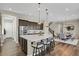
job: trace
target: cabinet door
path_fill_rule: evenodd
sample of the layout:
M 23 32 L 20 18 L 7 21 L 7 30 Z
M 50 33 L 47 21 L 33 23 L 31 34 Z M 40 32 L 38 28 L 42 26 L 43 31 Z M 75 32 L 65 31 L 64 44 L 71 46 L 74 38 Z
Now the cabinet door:
M 27 40 L 24 39 L 24 50 L 26 54 L 27 52 Z
M 19 43 L 23 52 L 26 54 L 27 54 L 27 40 L 20 37 L 19 39 Z

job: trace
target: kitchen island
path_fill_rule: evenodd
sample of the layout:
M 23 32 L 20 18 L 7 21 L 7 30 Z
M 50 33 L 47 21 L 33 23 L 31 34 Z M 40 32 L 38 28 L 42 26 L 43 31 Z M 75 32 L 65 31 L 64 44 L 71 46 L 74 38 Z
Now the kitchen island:
M 52 37 L 52 35 L 46 34 L 41 35 L 37 34 L 39 35 L 20 35 L 19 42 L 23 51 L 29 56 L 32 56 L 33 52 L 33 48 L 31 46 L 31 42 L 36 41 L 37 42 L 43 39 L 45 39 L 51 37 Z

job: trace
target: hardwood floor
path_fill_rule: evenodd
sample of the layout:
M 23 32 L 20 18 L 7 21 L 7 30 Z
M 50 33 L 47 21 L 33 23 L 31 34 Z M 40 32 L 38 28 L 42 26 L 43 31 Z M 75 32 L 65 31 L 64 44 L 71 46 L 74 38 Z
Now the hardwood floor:
M 68 44 L 60 43 L 57 42 L 56 46 L 55 47 L 54 51 L 51 51 L 50 54 L 52 56 L 79 56 L 79 45 L 77 46 L 73 46 Z
M 70 45 L 56 42 L 56 45 L 54 50 L 52 50 L 48 56 L 79 56 L 79 43 L 77 47 L 75 46 Z M 25 55 L 21 50 L 20 46 L 17 45 L 13 39 L 6 39 L 0 53 L 1 56 L 25 56 Z
M 13 39 L 7 39 L 4 41 L 4 45 L 2 46 L 0 55 L 3 56 L 25 56 L 25 55 L 21 50 L 20 46 L 17 45 Z

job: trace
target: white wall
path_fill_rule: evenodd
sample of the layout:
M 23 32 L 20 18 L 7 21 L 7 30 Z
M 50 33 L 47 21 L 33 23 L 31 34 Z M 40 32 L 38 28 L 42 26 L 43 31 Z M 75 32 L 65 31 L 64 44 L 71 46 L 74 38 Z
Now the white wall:
M 14 18 L 13 27 L 13 34 L 15 42 L 18 43 L 18 20 L 15 16 Z

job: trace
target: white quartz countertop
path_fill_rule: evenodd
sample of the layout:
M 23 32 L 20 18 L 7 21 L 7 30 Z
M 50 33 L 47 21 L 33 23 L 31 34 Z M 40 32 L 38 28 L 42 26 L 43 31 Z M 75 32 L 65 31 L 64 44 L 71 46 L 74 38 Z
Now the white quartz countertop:
M 38 41 L 44 39 L 51 37 L 53 36 L 48 34 L 45 34 L 41 35 L 21 35 L 19 36 L 27 40 L 34 41 Z

